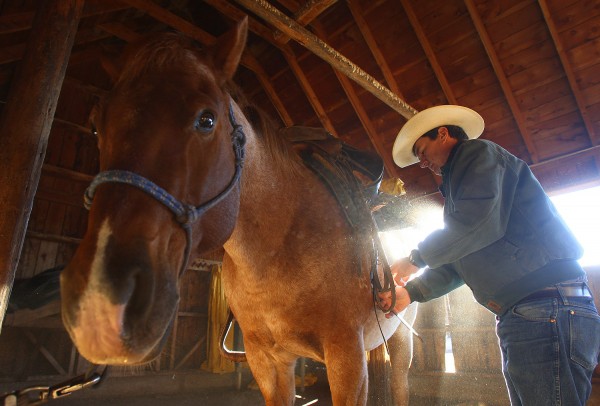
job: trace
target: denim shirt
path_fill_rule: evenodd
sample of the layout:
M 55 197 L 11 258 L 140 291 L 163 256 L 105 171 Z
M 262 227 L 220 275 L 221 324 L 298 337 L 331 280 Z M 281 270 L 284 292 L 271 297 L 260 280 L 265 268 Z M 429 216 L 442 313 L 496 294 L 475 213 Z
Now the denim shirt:
M 408 290 L 413 300 L 426 301 L 440 296 L 466 283 L 471 288 L 477 301 L 496 314 L 501 314 L 520 299 L 540 289 L 585 274 L 576 260 L 582 256 L 582 248 L 557 211 L 526 163 L 496 144 L 486 140 L 477 139 L 460 142 L 455 146 L 442 170 L 442 192 L 445 198 L 444 211 L 444 228 L 433 232 L 418 245 L 421 256 L 429 268 L 420 276 L 409 283 Z

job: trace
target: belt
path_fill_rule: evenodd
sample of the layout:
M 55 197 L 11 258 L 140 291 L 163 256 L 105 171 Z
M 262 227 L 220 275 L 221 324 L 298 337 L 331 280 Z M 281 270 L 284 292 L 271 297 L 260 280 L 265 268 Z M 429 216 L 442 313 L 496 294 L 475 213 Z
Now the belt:
M 591 298 L 592 294 L 587 286 L 583 284 L 579 286 L 561 286 L 560 289 L 565 297 L 587 297 Z M 553 288 L 548 288 L 535 292 L 531 294 L 519 301 L 520 302 L 528 301 L 537 299 L 548 298 L 560 298 L 561 294 L 558 288 L 552 287 Z

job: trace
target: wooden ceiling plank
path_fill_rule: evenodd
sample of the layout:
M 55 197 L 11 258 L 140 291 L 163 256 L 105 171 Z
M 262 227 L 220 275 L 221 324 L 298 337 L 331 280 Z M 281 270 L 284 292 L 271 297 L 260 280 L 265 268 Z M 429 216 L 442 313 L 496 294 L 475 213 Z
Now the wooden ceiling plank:
M 249 29 L 256 34 L 280 50 L 305 93 L 312 107 L 324 128 L 337 137 L 338 135 L 331 121 L 325 111 L 309 81 L 299 65 L 291 47 L 281 44 L 274 40 L 272 31 L 252 18 L 249 18 Z M 239 20 L 247 15 L 243 11 L 223 0 L 206 0 L 204 1 L 226 16 L 235 20 Z M 272 83 L 274 79 L 272 76 L 268 82 Z
M 337 2 L 337 0 L 308 0 L 303 6 L 294 13 L 293 19 L 300 25 L 305 26 L 309 24 L 331 6 Z M 286 44 L 291 38 L 283 32 L 276 30 L 273 35 L 276 40 L 282 44 Z
M 149 0 L 123 0 L 132 6 L 146 13 L 157 20 L 162 22 L 172 27 L 198 41 L 202 44 L 209 46 L 215 44 L 216 38 L 188 21 L 162 8 Z M 292 119 L 278 96 L 272 86 L 260 64 L 257 60 L 247 53 L 243 53 L 241 63 L 256 74 L 265 91 L 277 110 L 280 116 L 286 125 L 292 125 Z
M 408 0 L 401 0 L 401 3 L 407 15 L 421 46 L 427 57 L 427 58 L 442 89 L 446 98 L 450 104 L 458 104 L 450 85 L 428 39 L 427 38 L 415 12 Z
M 533 144 L 531 133 L 525 124 L 525 120 L 519 107 L 517 101 L 509 84 L 491 40 L 486 30 L 483 22 L 476 9 L 473 0 L 465 0 L 466 6 L 486 52 L 491 63 L 515 120 L 524 141 L 526 145 L 532 160 L 534 164 L 539 161 L 539 155 L 534 143 Z
M 286 108 L 273 87 L 271 82 L 268 77 L 268 76 L 258 61 L 252 56 L 248 54 L 245 54 L 246 60 L 249 65 L 248 67 L 254 72 L 262 85 L 267 95 L 275 107 L 283 122 L 287 126 L 293 125 L 293 121 Z
M 558 31 L 551 14 L 546 0 L 538 0 L 541 9 L 545 20 L 561 62 L 564 71 L 566 75 L 572 92 L 589 137 L 593 145 L 600 145 L 600 136 L 595 132 L 594 127 L 591 121 L 589 112 L 585 103 L 584 102 L 584 98 L 580 90 L 574 73 L 566 54 Z
M 375 38 L 364 17 L 364 11 L 359 4 L 357 0 L 348 0 L 347 4 L 360 31 L 367 44 L 367 45 L 383 74 L 387 84 L 394 93 L 404 100 L 405 98 L 398 85 L 386 59 L 380 49 Z
M 118 22 L 113 22 L 107 23 L 98 24 L 97 27 L 114 36 L 123 40 L 127 42 L 133 42 L 141 38 L 142 36 L 122 23 Z
M 16 13 L 0 15 L 0 34 L 6 34 L 29 30 L 31 27 L 34 15 L 34 12 L 24 12 L 22 13 Z M 83 10 L 81 18 L 84 18 L 107 13 L 126 9 L 130 7 L 118 2 L 112 2 L 104 0 L 87 0 Z
M 12 63 L 22 59 L 26 49 L 26 44 L 18 44 L 0 49 L 0 65 Z M 75 45 L 80 45 L 101 40 L 109 37 L 108 33 L 100 33 L 90 30 L 84 31 L 80 30 L 77 34 L 75 42 Z M 87 51 L 76 51 L 71 54 L 71 58 L 68 64 L 73 64 L 73 60 L 77 60 L 76 56 Z M 95 55 L 98 55 L 97 51 Z
M 247 14 L 235 6 L 228 2 L 228 0 L 204 0 L 204 2 L 211 6 L 225 16 L 235 21 L 239 21 Z M 249 30 L 271 44 L 275 43 L 272 30 L 249 16 Z
M 275 8 L 270 4 L 264 0 L 234 0 L 239 4 L 258 15 L 285 33 L 318 56 L 336 69 L 340 71 L 363 87 L 383 102 L 406 118 L 410 118 L 416 114 L 416 110 L 409 105 L 390 90 L 384 86 L 362 69 L 304 28 Z
M 51 175 L 55 175 L 60 177 L 66 179 L 79 182 L 89 183 L 93 180 L 94 176 L 68 169 L 49 164 L 44 164 L 42 168 L 44 174 Z
M 296 77 L 304 91 L 320 122 L 326 130 L 336 137 L 340 137 L 331 121 L 312 86 L 298 63 L 292 50 L 288 48 L 288 51 L 283 53 L 284 56 L 290 68 Z
M 150 0 L 122 0 L 131 6 L 147 14 L 153 18 L 170 26 L 178 30 L 205 45 L 212 45 L 216 42 L 216 38 L 190 22 L 180 17 L 161 7 L 152 1 Z
M 357 93 L 353 87 L 349 78 L 341 72 L 335 69 L 333 70 L 349 100 L 355 112 L 367 134 L 375 150 L 383 160 L 385 171 L 386 169 L 387 174 L 393 177 L 399 177 L 399 173 L 398 168 L 393 161 L 391 152 L 384 147 L 372 122 Z M 322 37 L 324 37 L 324 30 L 319 27 L 315 27 L 316 32 Z

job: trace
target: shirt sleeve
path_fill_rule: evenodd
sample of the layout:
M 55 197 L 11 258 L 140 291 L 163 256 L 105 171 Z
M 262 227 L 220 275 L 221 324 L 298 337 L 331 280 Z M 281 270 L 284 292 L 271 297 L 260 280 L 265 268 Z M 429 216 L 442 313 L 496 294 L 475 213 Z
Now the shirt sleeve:
M 418 245 L 421 256 L 430 268 L 438 268 L 445 264 L 450 264 L 500 239 L 505 233 L 518 181 L 517 175 L 507 161 L 507 157 L 490 144 L 479 140 L 466 141 L 459 149 L 451 164 L 446 182 L 446 198 L 444 210 L 444 228 L 433 232 Z
M 424 273 L 407 283 L 405 287 L 409 294 L 411 301 L 424 302 L 440 297 L 463 285 L 465 281 L 454 271 L 450 265 L 446 265 L 435 269 L 429 268 L 425 269 Z

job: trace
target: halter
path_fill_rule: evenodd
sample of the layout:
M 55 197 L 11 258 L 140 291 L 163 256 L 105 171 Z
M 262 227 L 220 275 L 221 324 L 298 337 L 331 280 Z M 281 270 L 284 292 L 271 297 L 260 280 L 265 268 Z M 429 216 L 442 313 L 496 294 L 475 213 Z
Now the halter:
M 112 170 L 100 172 L 92 181 L 90 185 L 86 190 L 84 196 L 84 205 L 86 209 L 90 209 L 96 189 L 101 183 L 122 183 L 135 186 L 153 197 L 168 208 L 175 216 L 176 220 L 186 233 L 186 247 L 184 253 L 184 260 L 180 273 L 181 277 L 187 266 L 191 250 L 192 240 L 192 233 L 191 226 L 196 221 L 207 211 L 225 198 L 239 182 L 244 161 L 246 137 L 241 126 L 235 120 L 231 103 L 229 109 L 229 120 L 232 126 L 231 136 L 235 158 L 235 173 L 227 186 L 217 195 L 206 202 L 198 206 L 187 204 L 180 201 L 158 185 L 144 177 L 133 172 L 122 170 Z

